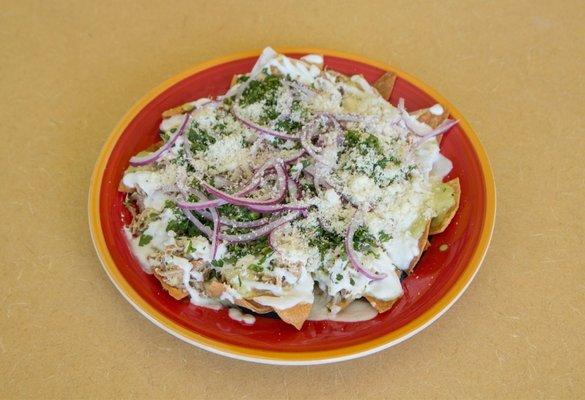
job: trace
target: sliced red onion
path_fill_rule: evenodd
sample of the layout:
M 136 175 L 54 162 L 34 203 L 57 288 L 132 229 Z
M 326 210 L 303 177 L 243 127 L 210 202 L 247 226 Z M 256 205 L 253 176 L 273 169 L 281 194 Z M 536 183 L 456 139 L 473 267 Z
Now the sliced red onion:
M 156 161 L 170 149 L 179 137 L 183 134 L 188 122 L 190 119 L 190 114 L 186 114 L 184 120 L 181 125 L 179 129 L 172 135 L 166 143 L 153 153 L 143 156 L 133 156 L 129 161 L 130 166 L 140 166 L 147 165 L 151 163 Z
M 213 230 L 202 223 L 194 216 L 190 210 L 184 209 L 182 210 L 184 214 L 189 220 L 191 222 L 195 225 L 197 229 L 203 233 L 211 240 L 212 240 L 213 236 Z
M 300 212 L 293 212 L 282 217 L 254 231 L 245 234 L 239 235 L 229 235 L 221 233 L 220 238 L 227 241 L 231 243 L 235 243 L 246 242 L 254 240 L 267 235 L 275 229 L 282 225 L 292 221 L 296 219 L 300 216 Z
M 248 242 L 249 241 L 255 240 L 268 234 L 274 229 L 299 217 L 300 216 L 300 212 L 293 212 L 282 217 L 251 232 L 239 235 L 232 235 L 219 232 L 218 239 L 224 240 L 230 243 Z M 214 237 L 212 229 L 203 224 L 188 210 L 183 210 L 184 213 L 189 220 L 203 233 L 210 238 Z
M 244 196 L 250 193 L 257 188 L 261 181 L 260 179 L 268 169 L 272 168 L 276 162 L 275 160 L 269 160 L 263 164 L 256 172 L 249 183 L 243 188 L 233 195 L 236 196 Z M 195 210 L 202 210 L 221 206 L 228 203 L 228 202 L 222 199 L 216 199 L 212 200 L 207 200 L 195 202 L 190 202 L 183 200 L 177 201 L 177 206 L 182 209 Z
M 281 160 L 286 164 L 291 164 L 297 162 L 300 158 L 306 154 L 307 154 L 306 150 L 303 148 L 296 154 L 288 158 Z
M 414 133 L 419 136 L 425 136 L 428 132 L 427 130 L 423 130 L 418 124 L 425 125 L 421 123 L 413 121 L 413 117 L 407 112 L 404 105 L 405 103 L 403 98 L 400 98 L 397 107 L 401 118 L 404 123 L 408 129 Z
M 454 120 L 448 119 L 444 121 L 439 125 L 439 126 L 423 136 L 419 141 L 419 145 L 431 138 L 441 134 L 447 131 L 457 124 L 458 124 L 458 120 Z
M 249 221 L 238 221 L 234 220 L 224 217 L 220 217 L 220 224 L 223 225 L 232 227 L 237 228 L 252 228 L 262 226 L 271 221 L 269 218 L 261 218 L 257 220 Z M 212 220 L 211 212 L 203 210 L 196 210 L 198 214 L 209 220 Z
M 353 246 L 353 240 L 355 232 L 361 223 L 361 218 L 358 217 L 358 211 L 356 211 L 353 216 L 348 227 L 344 242 L 346 252 L 351 263 L 354 268 L 359 272 L 368 278 L 372 280 L 381 280 L 388 276 L 384 273 L 378 274 L 374 274 L 369 271 L 362 266 L 358 259 L 358 257 Z
M 274 167 L 277 174 L 277 182 L 278 194 L 273 198 L 265 200 L 262 200 L 246 198 L 236 195 L 231 195 L 220 190 L 212 186 L 205 181 L 201 181 L 202 186 L 210 193 L 219 198 L 231 204 L 244 206 L 272 205 L 281 202 L 286 193 L 286 185 L 287 177 L 282 163 L 276 163 Z
M 281 132 L 259 125 L 252 121 L 241 116 L 234 112 L 234 116 L 241 122 L 248 127 L 257 131 L 264 134 L 288 140 L 299 140 L 299 137 L 290 135 L 285 133 Z
M 307 210 L 310 206 L 309 204 L 298 203 L 290 204 L 262 205 L 249 205 L 245 207 L 251 210 L 262 213 L 270 213 L 286 211 L 303 211 Z
M 303 171 L 310 179 L 314 179 L 316 173 L 315 168 L 315 167 L 311 165 L 303 169 Z
M 326 159 L 324 159 L 322 155 L 318 154 L 317 151 L 311 142 L 311 138 L 314 133 L 309 131 L 306 126 L 302 129 L 300 137 L 301 144 L 308 154 L 312 157 L 317 161 L 325 165 L 331 166 Z
M 178 200 L 176 204 L 180 208 L 184 210 L 202 210 L 210 208 L 215 208 L 225 204 L 227 204 L 227 202 L 220 199 L 215 199 L 211 200 L 201 201 L 195 202 L 191 202 L 184 200 Z
M 192 212 L 184 210 L 185 214 L 190 221 L 194 223 L 199 230 L 206 234 L 211 241 L 211 259 L 216 260 L 217 250 L 220 243 L 219 237 L 220 227 L 220 218 L 219 214 L 215 208 L 210 208 L 209 215 L 213 222 L 213 230 L 209 233 L 209 229 L 190 213 Z M 194 189 L 191 191 L 203 201 L 207 201 L 207 200 L 203 193 Z
M 305 85 L 296 81 L 291 81 L 293 82 L 288 82 L 289 86 L 293 89 L 295 89 L 307 97 L 313 97 L 317 94 L 315 92 Z
M 214 260 L 216 259 L 217 251 L 220 242 L 219 238 L 220 228 L 220 219 L 219 214 L 215 208 L 211 208 L 210 211 L 212 217 L 213 223 L 213 229 L 211 243 L 211 259 Z

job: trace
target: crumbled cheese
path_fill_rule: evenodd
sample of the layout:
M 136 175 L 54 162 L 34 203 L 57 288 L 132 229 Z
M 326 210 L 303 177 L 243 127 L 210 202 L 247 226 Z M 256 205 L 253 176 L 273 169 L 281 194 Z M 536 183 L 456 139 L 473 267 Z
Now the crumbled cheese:
M 355 175 L 348 183 L 349 192 L 355 201 L 361 203 L 375 203 L 380 196 L 380 190 L 374 180 L 364 175 Z
M 213 168 L 214 173 L 220 173 L 228 171 L 232 171 L 242 165 L 246 165 L 248 158 L 248 150 L 242 146 L 242 136 L 239 134 L 232 134 L 209 146 L 206 152 L 206 161 L 210 168 Z

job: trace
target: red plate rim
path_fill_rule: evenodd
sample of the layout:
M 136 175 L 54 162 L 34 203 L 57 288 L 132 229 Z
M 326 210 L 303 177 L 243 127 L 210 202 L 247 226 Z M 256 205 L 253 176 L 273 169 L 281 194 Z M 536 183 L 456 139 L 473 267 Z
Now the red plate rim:
M 471 144 L 480 165 L 484 180 L 485 203 L 486 207 L 479 240 L 470 261 L 455 282 L 443 296 L 427 310 L 403 326 L 369 341 L 355 345 L 330 350 L 298 352 L 273 351 L 236 345 L 207 337 L 183 327 L 145 301 L 123 276 L 117 267 L 108 248 L 101 224 L 99 199 L 102 180 L 109 157 L 115 145 L 127 126 L 142 108 L 167 88 L 196 73 L 227 62 L 258 56 L 261 50 L 233 54 L 200 64 L 169 79 L 140 99 L 125 115 L 110 134 L 99 156 L 91 179 L 88 202 L 89 225 L 92 238 L 98 256 L 108 276 L 123 296 L 142 314 L 153 323 L 180 339 L 211 352 L 243 360 L 272 364 L 289 365 L 321 364 L 345 360 L 368 355 L 402 342 L 427 327 L 449 309 L 463 293 L 473 279 L 480 267 L 490 242 L 495 221 L 496 203 L 495 185 L 492 170 L 486 154 L 477 136 L 469 124 L 450 102 L 434 90 L 416 78 L 394 67 L 377 62 L 364 57 L 331 50 L 310 48 L 277 48 L 280 53 L 308 54 L 312 53 L 341 58 L 366 64 L 395 74 L 423 91 L 448 109 L 452 117 L 458 119 L 460 127 Z

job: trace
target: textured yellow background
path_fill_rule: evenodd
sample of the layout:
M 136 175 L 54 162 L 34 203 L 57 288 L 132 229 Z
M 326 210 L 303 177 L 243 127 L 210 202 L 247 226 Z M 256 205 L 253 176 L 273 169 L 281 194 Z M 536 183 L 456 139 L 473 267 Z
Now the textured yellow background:
M 549 398 L 585 397 L 584 356 L 585 270 L 583 255 L 584 152 L 585 60 L 585 5 L 581 2 L 442 2 L 432 4 L 412 2 L 241 2 L 197 1 L 173 2 L 82 2 L 57 0 L 52 2 L 3 1 L 0 10 L 0 206 L 0 398 L 295 398 L 365 399 L 392 398 Z M 370 357 L 334 365 L 311 367 L 278 367 L 253 365 L 213 355 L 180 342 L 142 318 L 116 291 L 100 267 L 89 237 L 86 212 L 89 178 L 100 147 L 115 124 L 136 99 L 168 77 L 206 59 L 267 45 L 324 47 L 356 53 L 396 65 L 435 87 L 458 107 L 478 132 L 492 160 L 498 191 L 498 215 L 493 241 L 484 265 L 470 289 L 447 314 L 427 330 L 399 346 Z

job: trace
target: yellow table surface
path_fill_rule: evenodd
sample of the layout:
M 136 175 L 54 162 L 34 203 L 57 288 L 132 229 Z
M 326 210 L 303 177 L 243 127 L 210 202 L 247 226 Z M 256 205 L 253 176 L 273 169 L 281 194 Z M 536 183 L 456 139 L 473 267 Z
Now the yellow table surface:
M 0 398 L 220 398 L 253 399 L 290 398 L 370 399 L 387 398 L 573 398 L 585 396 L 585 339 L 584 186 L 585 12 L 584 2 L 515 1 L 481 2 L 453 1 L 430 4 L 411 2 L 295 2 L 194 1 L 153 3 L 141 1 L 111 2 L 23 1 L 3 1 L 0 10 L 0 114 L 2 138 L 0 153 Z M 165 79 L 206 59 L 268 45 L 330 48 L 355 53 L 389 63 L 414 74 L 449 98 L 472 124 L 486 147 L 495 172 L 498 197 L 496 228 L 484 266 L 467 292 L 445 316 L 409 341 L 372 356 L 338 364 L 308 367 L 282 367 L 255 365 L 210 354 L 175 339 L 143 318 L 122 298 L 105 275 L 96 256 L 89 235 L 86 206 L 89 180 L 98 152 L 114 125 L 138 98 Z

